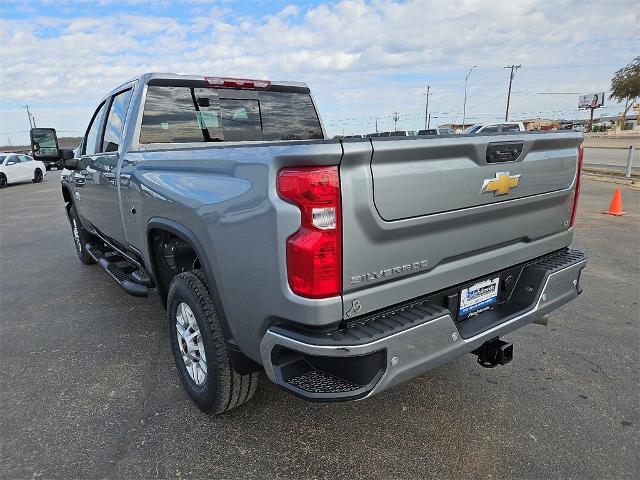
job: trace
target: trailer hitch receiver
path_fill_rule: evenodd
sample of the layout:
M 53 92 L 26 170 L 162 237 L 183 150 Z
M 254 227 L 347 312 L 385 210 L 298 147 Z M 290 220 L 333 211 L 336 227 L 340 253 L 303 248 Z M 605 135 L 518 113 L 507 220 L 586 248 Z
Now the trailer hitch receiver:
M 513 344 L 503 341 L 498 338 L 495 338 L 484 343 L 477 349 L 471 352 L 477 356 L 478 363 L 483 367 L 488 368 L 492 368 L 498 365 L 504 365 L 510 362 L 513 357 Z

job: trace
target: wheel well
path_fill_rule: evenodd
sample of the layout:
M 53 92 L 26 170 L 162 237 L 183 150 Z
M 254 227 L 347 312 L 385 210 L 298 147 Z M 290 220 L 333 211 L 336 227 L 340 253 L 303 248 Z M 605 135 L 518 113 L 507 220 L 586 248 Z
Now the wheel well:
M 63 199 L 65 202 L 66 203 L 72 203 L 72 197 L 70 192 L 68 188 L 64 186 L 62 186 L 62 191 Z
M 63 185 L 62 187 L 62 191 L 63 199 L 65 203 L 65 209 L 67 213 L 68 217 L 70 213 L 70 209 L 73 202 L 73 198 L 69 189 L 69 188 Z
M 202 267 L 196 252 L 190 243 L 179 235 L 160 228 L 154 228 L 148 232 L 149 251 L 156 284 L 159 293 L 164 303 L 166 299 L 169 287 L 173 278 L 180 273 Z
M 157 223 L 148 232 L 148 239 L 149 253 L 153 277 L 163 305 L 166 306 L 168 292 L 172 279 L 179 273 L 197 268 L 206 268 L 199 257 L 196 250 L 199 246 L 196 239 L 188 240 L 188 232 L 184 237 L 177 233 L 180 229 L 178 225 L 170 230 L 164 228 Z M 213 297 L 224 336 L 226 340 L 232 365 L 237 372 L 244 374 L 255 372 L 261 370 L 259 365 L 244 355 L 233 339 L 221 304 L 217 295 L 213 294 Z M 215 281 L 209 277 L 209 282 L 207 286 L 210 290 L 215 290 Z M 204 252 L 202 260 L 206 263 L 207 259 Z

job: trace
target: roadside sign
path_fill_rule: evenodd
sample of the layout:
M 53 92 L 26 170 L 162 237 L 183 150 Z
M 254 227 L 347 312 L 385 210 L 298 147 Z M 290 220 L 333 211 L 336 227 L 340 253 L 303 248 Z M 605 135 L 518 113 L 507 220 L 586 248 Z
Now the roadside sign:
M 579 96 L 578 107 L 580 109 L 592 109 L 602 107 L 604 104 L 604 92 L 598 93 Z

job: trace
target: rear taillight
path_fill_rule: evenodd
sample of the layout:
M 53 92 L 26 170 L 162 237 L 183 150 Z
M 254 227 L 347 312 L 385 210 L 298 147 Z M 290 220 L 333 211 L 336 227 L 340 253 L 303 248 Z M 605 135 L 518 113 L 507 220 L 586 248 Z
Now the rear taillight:
M 311 298 L 323 298 L 341 294 L 342 275 L 341 205 L 338 166 L 328 167 L 306 167 L 284 168 L 279 173 L 277 186 L 279 195 L 285 200 L 294 204 L 301 210 L 301 228 L 288 238 L 286 251 L 288 279 L 291 290 L 298 295 Z
M 583 153 L 584 151 L 582 147 L 579 147 L 578 152 L 578 160 L 577 173 L 574 198 L 570 226 L 574 226 L 576 218 L 579 197 L 580 191 L 580 182 L 583 164 Z
M 224 77 L 204 77 L 206 82 L 211 86 L 218 87 L 230 87 L 242 89 L 266 89 L 270 87 L 272 81 L 266 80 L 260 80 L 236 78 Z

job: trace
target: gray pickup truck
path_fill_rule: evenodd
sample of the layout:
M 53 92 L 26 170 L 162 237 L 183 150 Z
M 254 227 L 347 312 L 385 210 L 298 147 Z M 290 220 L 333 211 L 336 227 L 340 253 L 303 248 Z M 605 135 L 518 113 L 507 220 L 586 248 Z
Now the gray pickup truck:
M 169 339 L 179 375 L 189 396 L 204 412 L 219 413 L 244 403 L 254 394 L 261 371 L 284 390 L 314 402 L 364 399 L 466 353 L 474 353 L 482 366 L 491 367 L 511 361 L 514 347 L 499 337 L 536 320 L 581 294 L 580 275 L 587 262 L 583 253 L 570 248 L 579 190 L 582 136 L 577 133 L 523 133 L 327 140 L 308 87 L 302 83 L 147 73 L 113 90 L 97 105 L 78 155 L 64 151 L 65 166 L 74 171 L 61 186 L 78 255 L 84 264 L 98 263 L 129 295 L 144 296 L 155 288 L 166 308 Z

